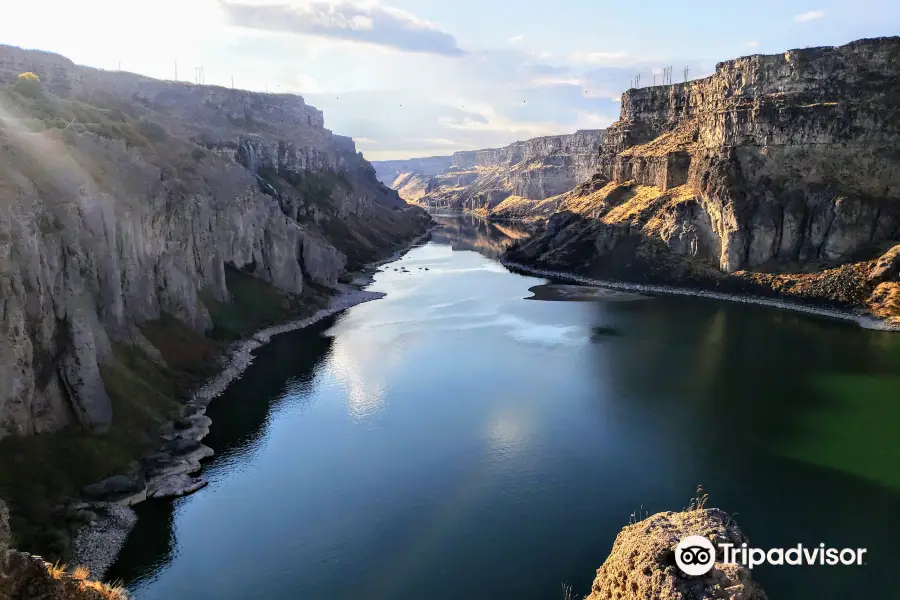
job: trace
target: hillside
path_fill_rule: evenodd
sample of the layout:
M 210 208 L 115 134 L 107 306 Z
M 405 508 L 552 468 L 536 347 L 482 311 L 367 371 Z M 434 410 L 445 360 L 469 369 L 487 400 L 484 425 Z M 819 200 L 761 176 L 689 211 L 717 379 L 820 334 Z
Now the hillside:
M 158 426 L 180 412 L 186 392 L 215 368 L 215 357 L 230 341 L 251 335 L 259 328 L 306 314 L 321 306 L 346 272 L 384 255 L 425 228 L 430 219 L 376 180 L 374 170 L 356 151 L 353 141 L 325 129 L 322 113 L 297 96 L 267 94 L 155 80 L 123 72 L 109 72 L 78 66 L 59 55 L 0 46 L 0 333 L 0 495 L 9 501 L 13 531 L 21 548 L 65 556 L 69 543 L 63 532 L 45 532 L 55 502 L 91 482 L 122 471 L 158 441 Z M 36 74 L 41 81 L 19 79 L 25 72 Z

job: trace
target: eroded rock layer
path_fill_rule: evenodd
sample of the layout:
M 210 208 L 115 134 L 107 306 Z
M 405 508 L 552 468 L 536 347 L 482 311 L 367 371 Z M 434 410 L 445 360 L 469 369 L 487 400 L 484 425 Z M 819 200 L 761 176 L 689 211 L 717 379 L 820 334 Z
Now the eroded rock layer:
M 755 55 L 718 64 L 714 76 L 687 83 L 630 90 L 623 95 L 620 119 L 606 131 L 594 176 L 573 192 L 546 200 L 544 212 L 500 205 L 492 211 L 496 216 L 543 217 L 554 212 L 544 233 L 510 252 L 511 260 L 546 263 L 599 275 L 672 282 L 717 278 L 719 274 L 748 273 L 746 291 L 774 290 L 854 306 L 882 306 L 882 317 L 897 311 L 896 275 L 869 276 L 874 260 L 900 240 L 900 109 L 890 99 L 900 95 L 900 37 L 854 41 L 846 46 L 793 50 L 777 55 Z M 876 286 L 887 284 L 878 303 L 870 300 Z
M 411 169 L 398 171 L 389 184 L 407 201 L 428 206 L 490 214 L 493 208 L 503 202 L 509 204 L 516 202 L 527 205 L 571 190 L 594 172 L 598 163 L 597 151 L 603 138 L 603 130 L 582 130 L 573 134 L 541 137 L 515 143 L 502 148 L 458 152 L 447 158 L 451 164 L 439 173 L 416 169 L 416 164 L 405 165 Z M 395 166 L 393 161 L 389 163 L 374 163 L 377 170 L 389 170 Z M 433 162 L 425 166 L 432 166 L 437 159 L 419 159 Z
M 334 135 L 323 124 L 322 113 L 295 96 L 262 94 L 149 79 L 131 74 L 80 67 L 59 56 L 0 45 L 0 285 L 0 436 L 46 433 L 74 424 L 103 432 L 114 417 L 99 369 L 111 359 L 111 344 L 118 341 L 136 344 L 153 355 L 153 348 L 136 326 L 167 314 L 200 333 L 212 325 L 205 300 L 227 303 L 226 266 L 238 268 L 290 295 L 300 295 L 308 285 L 333 286 L 346 267 L 355 267 L 423 228 L 427 215 L 411 207 L 375 179 L 374 169 L 356 152 L 352 139 Z M 29 90 L 16 83 L 21 72 L 37 73 L 41 87 Z

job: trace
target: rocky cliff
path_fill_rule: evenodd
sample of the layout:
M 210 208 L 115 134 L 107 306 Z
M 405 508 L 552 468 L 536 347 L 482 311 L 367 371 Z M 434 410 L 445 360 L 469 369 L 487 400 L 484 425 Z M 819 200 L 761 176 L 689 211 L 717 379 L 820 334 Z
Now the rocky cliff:
M 894 278 L 883 274 L 869 279 L 874 259 L 900 240 L 900 110 L 889 99 L 900 93 L 900 37 L 856 41 L 845 46 L 794 50 L 772 56 L 755 55 L 718 64 L 713 76 L 687 83 L 630 90 L 623 95 L 620 119 L 606 131 L 593 178 L 571 193 L 552 199 L 555 212 L 544 234 L 511 251 L 510 259 L 554 265 L 597 275 L 680 283 L 703 280 L 723 284 L 722 274 L 746 275 L 741 281 L 726 279 L 728 285 L 748 291 L 781 293 L 853 306 L 869 305 L 884 316 L 900 309 Z
M 589 177 L 597 167 L 598 149 L 604 134 L 603 130 L 583 130 L 569 135 L 547 136 L 514 143 L 503 148 L 458 152 L 449 157 L 450 166 L 442 172 L 434 175 L 413 170 L 398 173 L 391 184 L 407 201 L 430 206 L 489 214 L 499 206 L 526 205 L 567 192 Z M 377 169 L 381 169 L 380 163 L 375 163 Z
M 130 460 L 141 457 L 136 445 L 159 443 L 151 427 L 178 412 L 178 401 L 204 374 L 227 342 L 318 307 L 347 271 L 392 251 L 395 245 L 424 231 L 430 218 L 376 180 L 374 170 L 356 151 L 352 140 L 326 130 L 321 113 L 297 96 L 264 94 L 157 80 L 77 66 L 61 56 L 0 46 L 0 467 L 0 494 L 8 498 L 18 533 L 54 505 L 37 491 L 73 493 L 89 482 L 122 471 Z M 18 79 L 23 71 L 38 74 L 39 84 Z M 44 442 L 15 441 L 59 431 Z
M 4 159 L 0 168 L 0 309 L 3 315 L 0 348 L 0 435 L 50 432 L 72 423 L 103 430 L 114 417 L 99 374 L 99 366 L 110 358 L 110 340 L 133 339 L 135 325 L 169 313 L 198 332 L 212 327 L 202 296 L 228 301 L 225 265 L 252 270 L 255 276 L 288 293 L 301 294 L 307 281 L 333 285 L 351 257 L 356 263 L 421 225 L 394 192 L 377 183 L 372 168 L 356 152 L 352 141 L 325 130 L 321 113 L 296 96 L 259 94 L 212 87 L 158 81 L 138 76 L 79 67 L 56 55 L 0 46 L 0 83 L 9 86 L 2 96 L 0 123 Z M 24 70 L 39 74 L 45 89 L 37 98 L 18 93 L 12 83 Z
M 418 158 L 403 160 L 375 161 L 373 163 L 378 180 L 389 186 L 401 175 L 414 173 L 426 178 L 435 176 L 449 169 L 452 165 L 452 157 L 448 156 Z

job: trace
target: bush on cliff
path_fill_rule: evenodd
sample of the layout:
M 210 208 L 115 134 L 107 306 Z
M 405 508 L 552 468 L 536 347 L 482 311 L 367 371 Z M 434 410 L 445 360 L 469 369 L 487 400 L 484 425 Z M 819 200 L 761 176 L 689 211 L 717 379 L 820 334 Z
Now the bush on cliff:
M 19 75 L 14 86 L 15 91 L 25 96 L 32 97 L 37 97 L 42 93 L 43 89 L 40 79 L 37 75 L 32 72 L 26 72 Z

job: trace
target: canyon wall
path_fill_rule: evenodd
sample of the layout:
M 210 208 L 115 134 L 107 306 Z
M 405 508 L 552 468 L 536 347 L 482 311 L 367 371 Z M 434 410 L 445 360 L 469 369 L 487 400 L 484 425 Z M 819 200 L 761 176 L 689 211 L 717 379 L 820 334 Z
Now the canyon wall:
M 167 314 L 201 334 L 212 326 L 207 303 L 230 301 L 225 267 L 238 268 L 292 296 L 301 295 L 308 285 L 333 286 L 347 266 L 355 267 L 423 228 L 427 217 L 376 180 L 374 170 L 355 150 L 353 141 L 325 129 L 322 114 L 297 96 L 264 94 L 157 80 L 78 66 L 58 55 L 0 46 L 0 327 L 0 437 L 46 433 L 74 425 L 99 432 L 109 429 L 115 414 L 99 370 L 112 360 L 114 342 L 134 344 L 157 356 L 137 326 Z M 41 77 L 41 89 L 29 92 L 17 85 L 17 74 L 28 71 Z
M 438 156 L 436 157 L 417 158 L 402 160 L 372 161 L 379 181 L 389 186 L 401 175 L 414 173 L 424 177 L 432 177 L 443 172 L 452 166 L 452 156 Z
M 603 130 L 582 130 L 573 134 L 541 137 L 514 143 L 502 148 L 458 152 L 449 157 L 450 165 L 443 171 L 434 175 L 415 171 L 399 173 L 391 184 L 408 201 L 429 206 L 488 213 L 502 203 L 526 203 L 543 200 L 567 192 L 590 176 L 597 167 L 598 150 L 604 134 Z M 381 163 L 375 163 L 378 170 Z
M 749 270 L 768 273 L 791 271 L 815 272 L 877 257 L 900 239 L 900 109 L 890 99 L 900 94 L 900 37 L 856 41 L 845 46 L 794 50 L 776 55 L 756 55 L 720 63 L 711 77 L 686 83 L 629 90 L 623 95 L 620 119 L 607 129 L 593 178 L 555 204 L 551 230 L 513 253 L 520 259 L 571 264 L 573 252 L 583 267 L 624 276 L 620 259 L 604 259 L 626 239 L 642 244 L 653 242 L 659 250 L 726 274 Z M 851 284 L 863 294 L 872 291 L 861 268 Z M 654 268 L 652 259 L 643 262 L 641 277 Z M 673 260 L 665 263 L 671 277 Z

